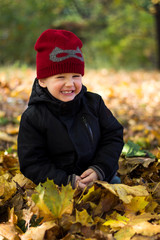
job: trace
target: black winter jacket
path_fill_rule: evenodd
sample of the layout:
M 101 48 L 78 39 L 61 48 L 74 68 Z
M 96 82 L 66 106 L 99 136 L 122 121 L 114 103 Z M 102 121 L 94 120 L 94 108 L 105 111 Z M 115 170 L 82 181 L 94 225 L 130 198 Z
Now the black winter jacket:
M 110 181 L 111 179 L 118 169 L 118 161 L 123 145 L 123 128 L 105 105 L 102 99 L 98 94 L 87 92 L 86 87 L 83 85 L 81 92 L 71 101 L 67 102 L 63 102 L 54 98 L 47 90 L 39 86 L 37 78 L 34 83 L 28 107 L 22 115 L 18 138 L 18 153 L 21 172 L 27 177 L 37 184 L 40 182 L 44 182 L 47 178 L 53 179 L 56 184 L 60 186 L 61 184 L 65 185 L 70 182 L 74 183 L 75 175 L 81 175 L 84 171 L 90 167 L 96 171 L 100 180 Z

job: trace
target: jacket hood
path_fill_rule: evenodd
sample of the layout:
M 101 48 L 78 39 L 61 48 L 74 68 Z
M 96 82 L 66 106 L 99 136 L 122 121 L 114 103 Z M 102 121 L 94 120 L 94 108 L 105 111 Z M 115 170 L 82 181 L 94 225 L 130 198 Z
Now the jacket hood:
M 72 113 L 76 111 L 77 112 L 79 108 L 77 107 L 81 105 L 81 101 L 83 96 L 86 91 L 87 93 L 87 89 L 83 84 L 82 87 L 81 91 L 73 100 L 66 102 L 64 102 L 53 97 L 47 89 L 48 88 L 43 88 L 39 85 L 38 80 L 37 78 L 36 78 L 33 85 L 31 94 L 28 105 L 30 106 L 33 105 L 41 103 L 46 103 L 48 107 L 49 108 L 55 113 L 62 114 L 62 115 L 67 113 L 67 112 L 71 114 Z

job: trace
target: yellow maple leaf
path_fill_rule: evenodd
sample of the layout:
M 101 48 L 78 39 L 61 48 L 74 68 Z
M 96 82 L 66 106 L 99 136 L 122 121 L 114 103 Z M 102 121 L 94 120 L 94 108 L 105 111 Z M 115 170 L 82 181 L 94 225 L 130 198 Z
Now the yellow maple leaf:
M 111 228 L 116 230 L 117 228 L 121 228 L 125 226 L 129 220 L 130 219 L 126 217 L 119 214 L 120 213 L 114 212 L 109 216 L 107 216 L 107 221 L 105 221 L 103 225 L 108 226 L 112 227 Z
M 32 195 L 32 199 L 43 213 L 53 218 L 61 218 L 64 213 L 66 213 L 71 214 L 73 209 L 73 199 L 74 191 L 71 186 L 72 185 L 62 186 L 60 191 L 58 187 L 58 186 L 54 184 L 53 180 L 48 180 L 47 178 L 47 181 L 41 185 L 40 184 L 36 187 L 37 193 Z
M 82 225 L 89 226 L 94 223 L 93 219 L 92 219 L 91 215 L 89 215 L 87 211 L 85 209 L 82 211 L 81 212 L 76 210 L 76 221 L 74 223 L 78 222 L 82 224 Z
M 145 208 L 148 204 L 149 203 L 146 199 L 146 197 L 136 197 L 138 196 L 132 198 L 130 203 L 126 204 L 124 202 L 125 212 L 133 212 L 131 213 L 141 212 L 145 211 Z
M 87 193 L 85 192 L 86 193 L 82 193 L 82 194 L 78 200 L 75 202 L 78 204 L 82 203 L 83 201 L 83 203 L 92 201 L 96 198 L 100 198 L 102 191 L 102 189 L 100 188 L 95 189 L 95 188 L 94 184 L 91 188 L 89 188 Z

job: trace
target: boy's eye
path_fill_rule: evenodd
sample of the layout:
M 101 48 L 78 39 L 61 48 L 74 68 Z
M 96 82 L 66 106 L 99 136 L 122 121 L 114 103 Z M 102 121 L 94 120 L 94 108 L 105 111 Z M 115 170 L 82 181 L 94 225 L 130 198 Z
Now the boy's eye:
M 63 76 L 57 76 L 58 79 L 63 79 L 65 77 Z
M 80 77 L 80 75 L 73 75 L 74 78 Z

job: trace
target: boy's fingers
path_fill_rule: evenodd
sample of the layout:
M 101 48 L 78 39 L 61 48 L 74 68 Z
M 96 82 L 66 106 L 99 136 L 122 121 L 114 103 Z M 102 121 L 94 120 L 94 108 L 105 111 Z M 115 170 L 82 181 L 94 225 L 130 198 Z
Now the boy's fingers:
M 86 184 L 93 181 L 98 180 L 98 176 L 96 172 L 92 172 L 91 174 L 84 178 L 80 180 L 81 182 Z
M 91 174 L 93 171 L 92 169 L 87 169 L 86 171 L 82 173 L 80 177 L 83 178 L 84 178 Z
M 92 181 L 92 175 L 90 173 L 90 175 L 84 178 L 79 182 L 83 183 L 87 183 L 91 181 Z
M 78 185 L 82 190 L 86 188 L 86 184 L 84 184 L 80 182 L 78 182 Z
M 86 171 L 82 173 L 80 177 L 83 178 L 84 178 L 89 175 L 88 171 Z
M 79 183 L 79 182 L 81 179 L 81 177 L 77 175 L 76 176 L 75 181 L 75 185 L 74 183 L 75 187 L 78 187 Z

